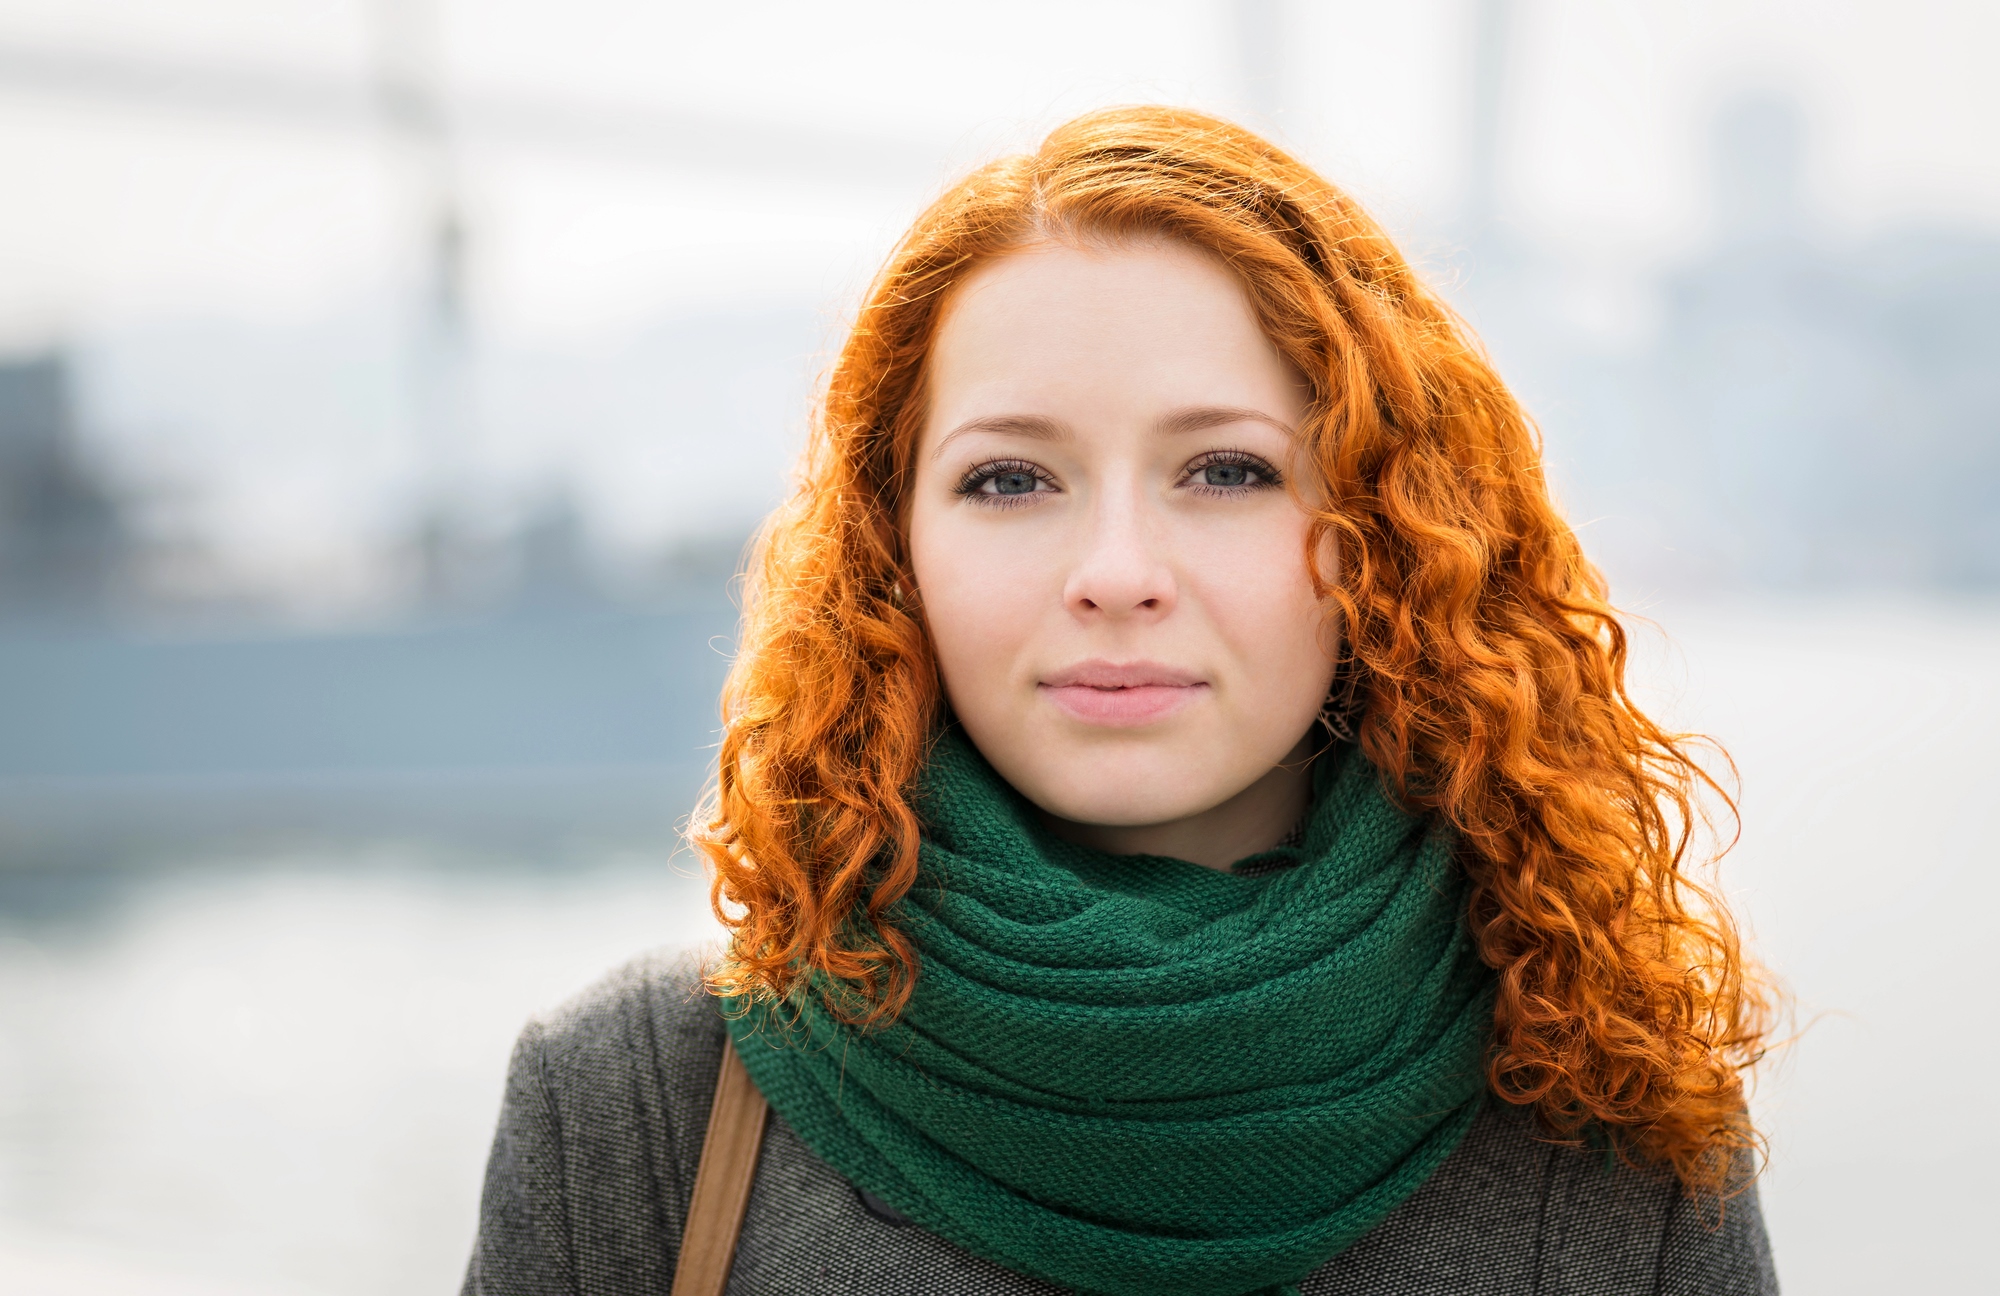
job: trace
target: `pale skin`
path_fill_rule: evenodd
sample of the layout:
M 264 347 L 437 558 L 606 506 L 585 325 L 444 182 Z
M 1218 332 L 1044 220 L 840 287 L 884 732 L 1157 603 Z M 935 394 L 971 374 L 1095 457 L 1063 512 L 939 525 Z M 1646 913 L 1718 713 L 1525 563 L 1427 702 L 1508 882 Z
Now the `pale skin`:
M 969 739 L 1058 835 L 1116 854 L 1161 854 L 1220 869 L 1284 840 L 1306 812 L 1318 714 L 1333 678 L 1332 633 L 1305 561 L 1314 488 L 1298 435 L 1310 400 L 1304 381 L 1261 330 L 1240 281 L 1214 257 L 1170 241 L 1093 245 L 1054 241 L 1029 246 L 980 267 L 955 289 L 929 357 L 929 409 L 917 449 L 909 521 L 914 574 L 948 698 Z

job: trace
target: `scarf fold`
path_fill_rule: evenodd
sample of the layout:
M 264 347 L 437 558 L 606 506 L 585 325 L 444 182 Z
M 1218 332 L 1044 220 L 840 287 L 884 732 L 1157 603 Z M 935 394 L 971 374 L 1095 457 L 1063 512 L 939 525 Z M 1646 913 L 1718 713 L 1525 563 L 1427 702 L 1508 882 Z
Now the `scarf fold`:
M 731 1001 L 723 1005 L 730 1032 L 757 1086 L 801 1138 L 840 1173 L 932 1231 L 1004 1267 L 1094 1296 L 1209 1296 L 1285 1290 L 1372 1228 L 1421 1184 L 1455 1147 L 1479 1109 L 1493 986 L 1464 929 L 1464 886 L 1446 829 L 1396 809 L 1359 751 L 1346 745 L 1320 759 L 1302 842 L 1246 859 L 1226 873 L 1163 857 L 1111 856 L 1049 837 L 1026 804 L 954 729 L 939 740 L 914 803 L 925 825 L 919 882 L 895 914 L 920 950 L 920 971 L 906 1009 L 890 1028 L 864 1033 L 835 1019 L 821 985 L 784 1003 Z

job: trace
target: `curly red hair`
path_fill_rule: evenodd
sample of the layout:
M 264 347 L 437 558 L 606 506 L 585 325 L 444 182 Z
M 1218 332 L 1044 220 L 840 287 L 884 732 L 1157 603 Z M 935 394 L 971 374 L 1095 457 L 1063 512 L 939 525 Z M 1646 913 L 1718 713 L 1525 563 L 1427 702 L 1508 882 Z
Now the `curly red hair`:
M 925 359 L 950 291 L 978 264 L 1040 239 L 1172 238 L 1209 251 L 1238 274 L 1268 335 L 1311 384 L 1307 445 L 1327 488 L 1311 552 L 1330 535 L 1341 562 L 1320 585 L 1365 706 L 1358 741 L 1395 796 L 1447 819 L 1462 837 L 1471 930 L 1499 981 L 1488 1082 L 1501 1099 L 1533 1107 L 1559 1139 L 1606 1131 L 1629 1157 L 1670 1166 L 1690 1190 L 1727 1189 L 1752 1142 L 1742 1077 L 1761 1053 L 1770 1007 L 1723 905 L 1686 873 L 1704 791 L 1729 801 L 1676 736 L 1643 715 L 1626 691 L 1627 640 L 1598 574 L 1549 497 L 1536 432 L 1462 323 L 1417 277 L 1377 224 L 1344 193 L 1259 136 L 1191 110 L 1138 106 L 1086 115 L 1055 130 L 1035 153 L 994 161 L 949 190 L 916 221 L 875 281 L 829 374 L 797 493 L 765 528 L 752 565 L 740 653 L 726 686 L 718 779 L 692 837 L 712 868 L 715 908 L 732 932 L 730 956 L 711 978 L 717 992 L 787 996 L 816 973 L 839 985 L 850 1019 L 880 1024 L 898 1013 L 919 973 L 915 951 L 889 912 L 917 879 L 919 823 L 908 798 L 940 716 L 940 683 L 914 597 L 903 517 L 910 462 L 925 409 Z

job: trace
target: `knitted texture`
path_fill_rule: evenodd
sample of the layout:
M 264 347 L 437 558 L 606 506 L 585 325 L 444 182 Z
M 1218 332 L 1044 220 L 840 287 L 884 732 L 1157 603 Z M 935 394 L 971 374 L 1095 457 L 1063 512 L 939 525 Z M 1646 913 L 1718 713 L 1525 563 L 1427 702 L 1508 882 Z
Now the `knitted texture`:
M 661 1296 L 671 1284 L 726 1033 L 717 1002 L 703 992 L 701 953 L 657 951 L 629 963 L 527 1026 L 510 1065 L 462 1296 Z M 1299 1283 L 1301 1296 L 1778 1296 L 1755 1186 L 1728 1202 L 1717 1225 L 1714 1203 L 1688 1199 L 1672 1176 L 1546 1140 L 1528 1109 L 1488 1101 L 1450 1158 L 1383 1222 Z M 927 1229 L 886 1217 L 778 1118 L 768 1128 L 727 1291 L 732 1296 L 1056 1296 L 1060 1289 L 979 1258 Z
M 1491 1014 L 1491 974 L 1479 963 L 1462 923 L 1464 888 L 1445 829 L 1396 809 L 1359 751 L 1344 746 L 1320 760 L 1303 840 L 1217 871 L 1162 857 L 1111 856 L 1048 837 L 1027 806 L 955 731 L 939 740 L 917 801 L 925 823 L 921 881 L 897 910 L 923 960 L 910 1002 L 892 1027 L 864 1033 L 827 1010 L 827 985 L 785 1003 L 732 1002 L 728 1027 L 754 1080 L 796 1134 L 843 1175 L 931 1230 L 1013 1271 L 1100 1296 L 1223 1296 L 1288 1288 L 1385 1218 L 1450 1154 L 1478 1112 Z

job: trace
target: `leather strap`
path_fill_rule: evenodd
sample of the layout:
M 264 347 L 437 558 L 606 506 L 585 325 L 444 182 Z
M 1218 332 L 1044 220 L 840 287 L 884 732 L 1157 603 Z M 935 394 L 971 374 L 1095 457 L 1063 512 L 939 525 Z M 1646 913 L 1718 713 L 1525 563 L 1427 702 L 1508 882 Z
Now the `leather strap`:
M 724 1296 L 756 1168 L 769 1109 L 769 1105 L 748 1074 L 731 1041 L 725 1042 L 713 1103 L 687 1215 L 671 1296 Z

